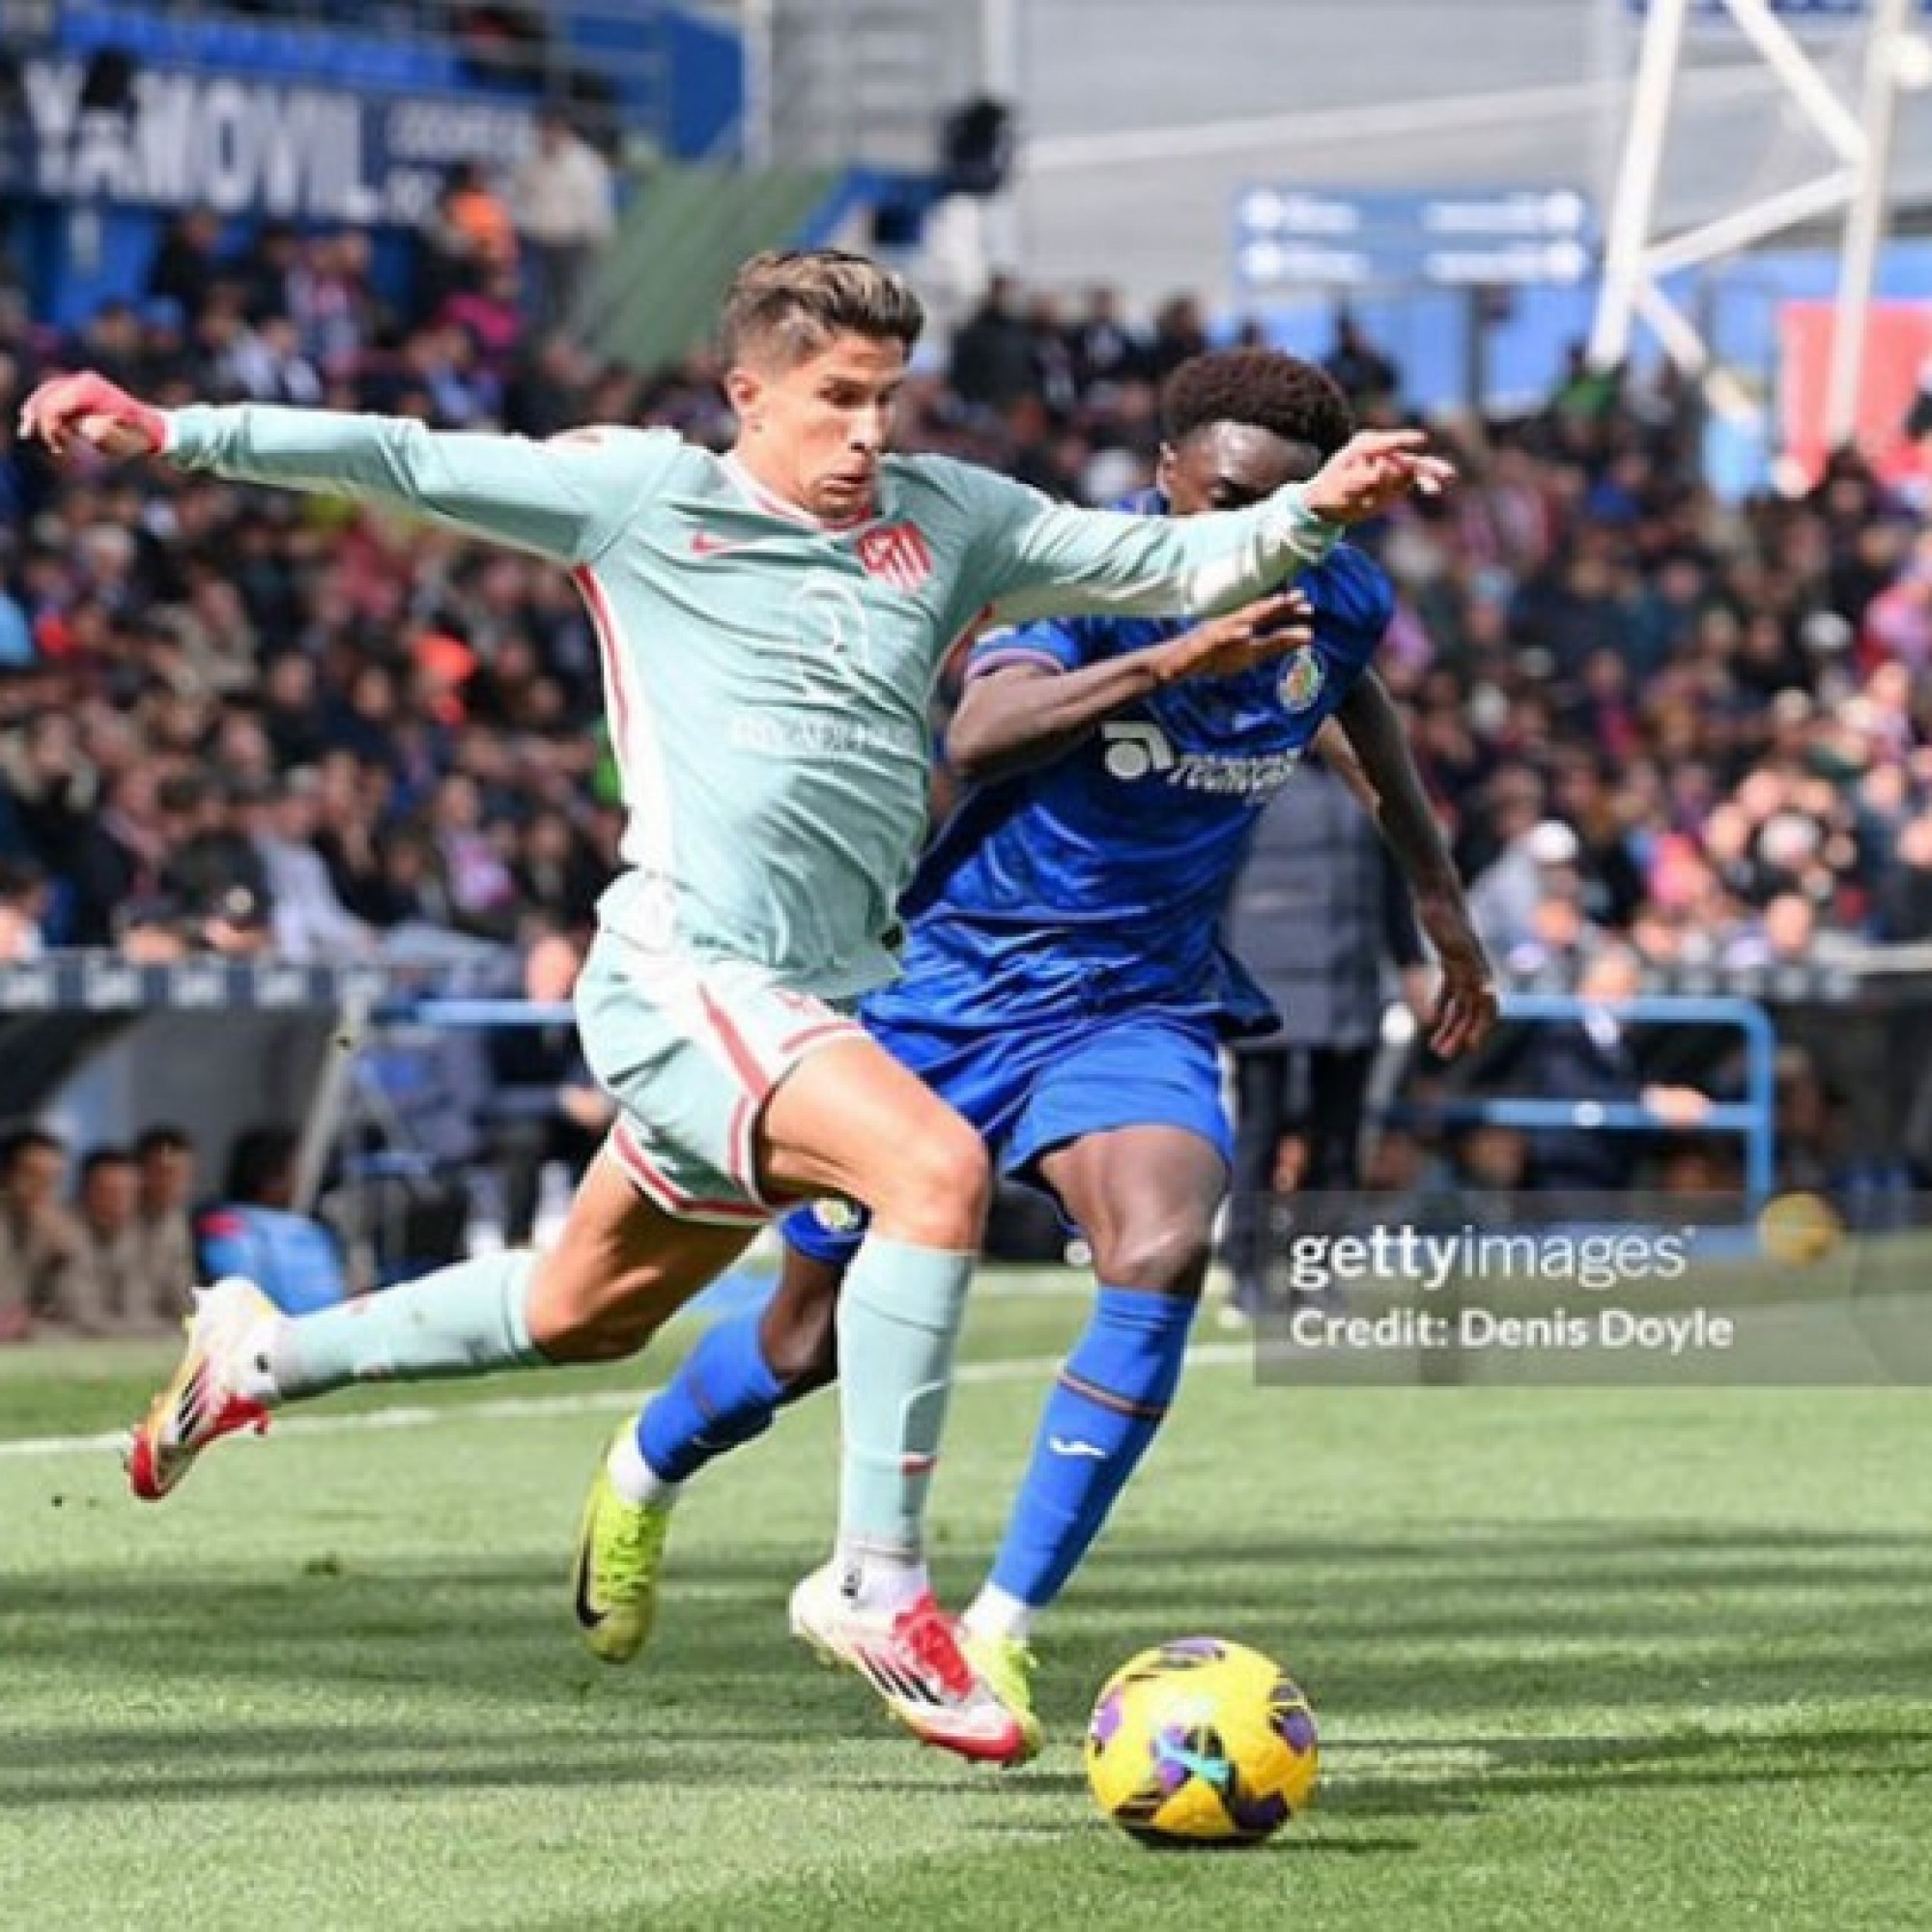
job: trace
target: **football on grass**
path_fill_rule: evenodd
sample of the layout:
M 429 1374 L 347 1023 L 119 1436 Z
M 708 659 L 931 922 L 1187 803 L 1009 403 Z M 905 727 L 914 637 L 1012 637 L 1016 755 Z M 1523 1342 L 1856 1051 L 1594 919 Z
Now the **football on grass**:
M 1311 1708 L 1296 1683 L 1271 1658 L 1242 1645 L 1215 1638 L 1188 1636 L 1144 1651 L 1128 1661 L 1103 1685 L 1090 1720 L 1084 1751 L 1090 1785 L 1102 1813 L 1131 1835 L 1150 1844 L 1253 1844 L 1270 1836 L 1311 1802 L 1319 1768 L 1317 1726 Z

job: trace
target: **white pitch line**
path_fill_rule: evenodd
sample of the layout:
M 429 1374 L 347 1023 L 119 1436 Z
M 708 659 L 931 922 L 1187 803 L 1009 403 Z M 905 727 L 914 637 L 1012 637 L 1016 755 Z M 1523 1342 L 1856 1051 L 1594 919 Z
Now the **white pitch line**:
M 368 1431 L 412 1429 L 451 1422 L 492 1422 L 606 1412 L 635 1407 L 657 1390 L 653 1385 L 634 1392 L 609 1390 L 390 1407 L 355 1414 L 277 1417 L 272 1426 L 274 1435 L 330 1435 Z M 126 1430 L 105 1434 L 0 1440 L 0 1459 L 38 1459 L 98 1451 L 120 1451 L 127 1441 Z M 1051 1356 L 969 1364 L 956 1371 L 953 1381 L 960 1384 L 990 1384 L 1044 1377 L 1059 1368 L 1065 1356 Z M 1186 1352 L 1190 1368 L 1215 1368 L 1250 1363 L 1256 1358 L 1250 1344 L 1200 1344 Z

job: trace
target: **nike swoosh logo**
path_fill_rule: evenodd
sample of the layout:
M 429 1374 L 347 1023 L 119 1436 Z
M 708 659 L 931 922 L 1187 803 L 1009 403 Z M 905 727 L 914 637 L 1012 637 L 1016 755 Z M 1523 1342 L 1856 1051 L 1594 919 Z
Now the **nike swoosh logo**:
M 691 554 L 699 556 L 723 554 L 750 548 L 761 540 L 756 538 L 735 539 L 724 538 L 702 529 L 693 533 L 690 543 Z
M 1049 1446 L 1053 1453 L 1067 1457 L 1084 1457 L 1104 1461 L 1107 1452 L 1101 1446 L 1080 1439 L 1070 1439 L 1054 1435 L 1049 1437 Z
M 580 1550 L 576 1568 L 575 1590 L 575 1613 L 580 1626 L 586 1631 L 596 1631 L 605 1620 L 605 1614 L 597 1609 L 589 1596 L 590 1573 L 590 1551 L 587 1544 Z

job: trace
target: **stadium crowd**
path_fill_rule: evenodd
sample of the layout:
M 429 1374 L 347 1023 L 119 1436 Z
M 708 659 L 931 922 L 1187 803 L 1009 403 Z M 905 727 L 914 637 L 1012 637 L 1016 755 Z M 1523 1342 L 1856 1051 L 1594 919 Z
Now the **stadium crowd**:
M 373 409 L 542 437 L 589 419 L 669 421 L 703 440 L 726 434 L 714 371 L 702 355 L 653 377 L 600 365 L 565 335 L 526 331 L 506 220 L 451 211 L 427 241 L 415 299 L 396 313 L 374 293 L 363 240 L 270 228 L 232 259 L 189 216 L 156 259 L 146 304 L 110 304 L 68 339 L 36 328 L 17 294 L 0 307 L 0 956 L 55 945 L 117 945 L 149 958 L 187 944 L 304 959 L 373 954 L 402 927 L 511 941 L 525 923 L 581 923 L 613 857 L 618 816 L 594 735 L 596 657 L 576 595 L 557 574 L 418 528 L 152 468 L 56 472 L 13 441 L 14 404 L 49 367 L 91 365 L 162 403 L 242 397 Z M 1932 536 L 1851 457 L 1804 496 L 1722 504 L 1698 480 L 1694 399 L 1666 377 L 1634 384 L 1576 370 L 1537 413 L 1508 422 L 1437 424 L 1465 479 L 1442 505 L 1420 501 L 1375 535 L 1404 599 L 1382 657 L 1496 952 L 1515 975 L 1570 981 L 1593 947 L 1620 934 L 1646 962 L 1737 964 L 1815 956 L 1851 937 L 1909 940 L 1932 935 Z M 1060 495 L 1104 500 L 1146 482 L 1157 444 L 1156 385 L 1208 340 L 1198 304 L 1178 298 L 1141 332 L 1103 290 L 1072 309 L 1000 281 L 907 399 L 907 439 L 996 466 Z M 1401 414 L 1398 372 L 1356 335 L 1330 358 L 1368 421 Z
M 377 293 L 365 238 L 267 225 L 241 251 L 223 254 L 214 223 L 184 216 L 156 257 L 143 301 L 109 303 L 71 335 L 38 326 L 20 290 L 0 287 L 0 962 L 83 946 L 161 961 L 197 950 L 303 961 L 449 956 L 582 930 L 615 861 L 621 817 L 598 724 L 597 660 L 588 619 L 561 573 L 395 520 L 151 467 L 53 467 L 14 439 L 17 403 L 50 370 L 91 365 L 158 404 L 245 398 L 403 412 L 449 429 L 499 426 L 539 439 L 590 420 L 668 422 L 719 445 L 728 435 L 715 367 L 703 354 L 650 376 L 601 363 L 551 322 L 557 307 L 520 269 L 517 210 L 478 175 L 457 170 L 422 241 L 415 286 L 399 305 Z M 1673 379 L 1592 375 L 1577 360 L 1534 413 L 1434 424 L 1463 474 L 1440 504 L 1418 498 L 1370 536 L 1402 594 L 1382 659 L 1496 958 L 1517 982 L 1572 987 L 1592 970 L 1815 961 L 1857 942 L 1932 938 L 1932 533 L 1850 455 L 1804 494 L 1721 503 L 1698 477 L 1696 398 Z M 1199 303 L 1177 298 L 1143 329 L 1104 288 L 1072 304 L 1001 279 L 908 389 L 901 435 L 1083 500 L 1110 500 L 1151 478 L 1162 379 L 1209 341 Z M 1400 371 L 1343 317 L 1327 364 L 1368 423 L 1403 418 Z

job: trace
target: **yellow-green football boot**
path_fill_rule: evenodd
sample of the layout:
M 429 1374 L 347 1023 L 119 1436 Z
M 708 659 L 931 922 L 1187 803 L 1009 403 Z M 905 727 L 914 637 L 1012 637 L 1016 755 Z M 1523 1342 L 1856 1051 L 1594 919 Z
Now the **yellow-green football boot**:
M 1034 1653 L 1021 1639 L 980 1635 L 962 1628 L 959 1646 L 989 1689 L 1011 1715 L 1019 1728 L 1024 1747 L 1005 1761 L 1009 1767 L 1027 1763 L 1039 1752 L 1043 1743 L 1043 1728 L 1034 1707 L 1033 1676 L 1037 1662 Z
M 610 1475 L 607 1461 L 600 1463 L 582 1513 L 574 1572 L 574 1609 L 587 1648 L 603 1661 L 615 1664 L 629 1662 L 646 1645 L 654 1623 L 664 1550 L 672 1513 L 670 1502 L 632 1503 L 618 1492 Z

